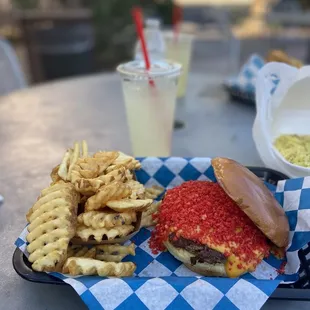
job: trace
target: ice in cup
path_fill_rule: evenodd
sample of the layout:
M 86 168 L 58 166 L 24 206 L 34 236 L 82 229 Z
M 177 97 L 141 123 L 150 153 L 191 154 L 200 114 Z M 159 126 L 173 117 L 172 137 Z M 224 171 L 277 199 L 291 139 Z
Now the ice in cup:
M 149 71 L 146 70 L 144 61 L 139 61 L 134 61 L 119 65 L 117 69 L 121 76 L 126 110 L 132 148 L 134 156 L 158 156 L 163 157 L 170 156 L 172 135 L 176 102 L 178 79 L 181 72 L 181 65 L 175 62 L 162 60 L 153 62 Z
M 192 48 L 194 36 L 189 34 L 181 33 L 178 34 L 177 39 L 172 31 L 165 31 L 164 35 L 166 46 L 166 58 L 177 62 L 182 65 L 182 73 L 179 80 L 177 98 L 181 98 L 185 97 L 187 85 L 188 75 L 190 67 L 191 56 L 192 52 Z

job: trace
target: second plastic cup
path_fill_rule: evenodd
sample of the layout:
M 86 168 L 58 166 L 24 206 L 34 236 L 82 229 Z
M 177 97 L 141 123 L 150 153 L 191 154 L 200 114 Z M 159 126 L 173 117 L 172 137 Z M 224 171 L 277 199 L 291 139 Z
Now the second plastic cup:
M 192 47 L 194 36 L 189 34 L 179 33 L 177 39 L 172 31 L 165 31 L 164 35 L 166 46 L 166 58 L 177 62 L 182 65 L 182 73 L 179 80 L 177 97 L 179 99 L 185 97 L 187 86 L 188 75 L 190 67 L 191 57 L 192 51 Z
M 154 156 L 165 157 L 170 156 L 171 150 L 171 145 L 178 81 L 181 71 L 181 65 L 170 61 L 161 61 L 153 62 L 150 71 L 145 70 L 145 65 L 143 61 L 134 61 L 117 66 L 117 70 L 120 74 L 122 79 L 123 91 L 132 148 L 134 156 Z

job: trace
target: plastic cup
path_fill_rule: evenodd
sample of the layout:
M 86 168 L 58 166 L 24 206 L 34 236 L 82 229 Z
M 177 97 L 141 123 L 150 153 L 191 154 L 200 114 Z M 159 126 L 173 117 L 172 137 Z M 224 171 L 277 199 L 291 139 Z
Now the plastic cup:
M 179 33 L 177 38 L 175 38 L 175 34 L 171 31 L 165 31 L 164 35 L 166 46 L 166 58 L 177 62 L 182 64 L 182 73 L 179 80 L 177 98 L 179 99 L 185 97 L 187 86 L 188 75 L 190 67 L 191 58 L 193 41 L 194 37 L 193 35 L 183 33 Z
M 178 80 L 181 72 L 181 65 L 171 61 L 156 61 L 152 63 L 150 70 L 146 70 L 144 62 L 138 60 L 119 65 L 117 69 L 121 76 L 126 110 L 132 148 L 134 156 L 151 156 L 168 157 L 171 153 L 171 144 L 175 110 Z M 150 83 L 151 79 L 154 82 Z

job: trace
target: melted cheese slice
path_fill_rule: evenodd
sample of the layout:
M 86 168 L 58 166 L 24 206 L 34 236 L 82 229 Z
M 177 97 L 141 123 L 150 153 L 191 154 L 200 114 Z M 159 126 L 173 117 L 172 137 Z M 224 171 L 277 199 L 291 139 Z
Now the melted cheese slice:
M 225 270 L 228 277 L 233 278 L 238 277 L 247 272 L 251 272 L 255 270 L 257 265 L 257 261 L 263 259 L 264 255 L 258 251 L 257 250 L 253 252 L 256 258 L 251 261 L 245 263 L 242 257 L 238 257 L 233 254 L 227 257 L 227 259 L 225 265 Z M 213 245 L 208 242 L 207 243 L 208 247 L 223 254 L 232 251 L 227 246 L 223 245 Z M 232 247 L 236 247 L 236 245 L 232 244 Z
M 247 272 L 251 272 L 255 271 L 257 264 L 257 260 L 253 260 L 249 262 L 246 263 L 241 259 L 232 254 L 228 258 L 225 264 L 225 270 L 228 276 L 229 277 L 233 278 L 238 277 L 243 274 Z M 260 253 L 255 253 L 256 258 L 262 261 L 263 257 L 264 256 Z

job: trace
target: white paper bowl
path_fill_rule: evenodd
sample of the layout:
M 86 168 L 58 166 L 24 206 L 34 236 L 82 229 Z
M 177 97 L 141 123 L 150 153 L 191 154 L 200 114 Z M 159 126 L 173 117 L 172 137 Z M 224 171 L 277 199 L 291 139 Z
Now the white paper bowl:
M 279 162 L 282 162 L 283 166 L 284 164 L 286 168 L 289 172 L 290 170 L 290 175 L 293 177 L 306 176 L 310 175 L 310 168 L 300 166 L 293 164 L 286 160 L 278 150 L 274 147 L 273 146 L 273 151 L 275 155 L 275 156 Z
M 262 68 L 258 75 L 256 86 L 256 99 L 257 113 L 253 128 L 253 138 L 258 152 L 262 160 L 266 166 L 280 171 L 291 177 L 302 177 L 310 175 L 310 168 L 303 167 L 295 165 L 287 161 L 278 151 L 273 145 L 274 140 L 281 135 L 287 134 L 310 135 L 310 66 L 299 69 L 280 63 L 269 63 Z M 277 82 L 277 89 L 273 92 L 275 85 L 275 79 Z

